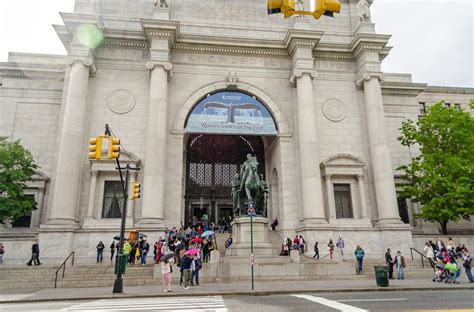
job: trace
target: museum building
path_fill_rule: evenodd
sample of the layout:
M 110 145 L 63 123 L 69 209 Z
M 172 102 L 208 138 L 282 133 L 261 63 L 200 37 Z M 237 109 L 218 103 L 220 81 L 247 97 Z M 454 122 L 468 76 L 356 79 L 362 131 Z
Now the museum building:
M 404 182 L 396 168 L 407 163 L 416 152 L 400 145 L 397 139 L 401 122 L 407 118 L 416 119 L 433 103 L 445 99 L 445 104 L 468 109 L 469 100 L 474 97 L 474 89 L 429 86 L 412 82 L 410 74 L 382 73 L 381 64 L 392 48 L 388 46 L 389 35 L 377 34 L 369 14 L 361 9 L 361 1 L 343 0 L 341 13 L 334 18 L 323 17 L 318 20 L 298 16 L 285 19 L 280 15 L 267 15 L 266 1 L 180 0 L 153 1 L 76 0 L 74 13 L 60 13 L 65 24 L 53 26 L 68 55 L 10 53 L 8 62 L 0 63 L 0 135 L 20 140 L 33 154 L 40 168 L 26 191 L 36 198 L 38 208 L 30 215 L 0 228 L 0 238 L 10 250 L 18 250 L 18 259 L 28 257 L 31 239 L 39 237 L 43 256 L 57 262 L 75 250 L 80 258 L 93 257 L 98 240 L 108 242 L 119 231 L 124 199 L 115 160 L 88 160 L 88 139 L 103 134 L 105 123 L 122 142 L 121 162 L 140 169 L 131 173 L 131 180 L 142 184 L 142 199 L 128 202 L 127 229 L 144 230 L 153 242 L 168 228 L 203 217 L 215 222 L 223 218 L 232 218 L 231 182 L 249 153 L 257 157 L 259 172 L 269 187 L 268 219 L 278 218 L 280 238 L 303 235 L 309 244 L 343 236 L 349 249 L 361 244 L 369 255 L 379 256 L 388 246 L 406 251 L 415 244 L 414 237 L 419 234 L 438 233 L 438 226 L 413 219 L 420 206 L 396 194 Z M 472 223 L 461 223 L 451 228 L 464 234 L 472 228 Z

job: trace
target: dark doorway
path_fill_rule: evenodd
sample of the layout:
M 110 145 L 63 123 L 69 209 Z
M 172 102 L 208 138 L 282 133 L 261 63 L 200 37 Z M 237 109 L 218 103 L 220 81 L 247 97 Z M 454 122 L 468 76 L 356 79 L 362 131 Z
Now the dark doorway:
M 251 154 L 256 156 L 259 163 L 258 169 L 259 173 L 264 175 L 265 162 L 264 155 L 264 146 L 262 138 L 258 136 L 225 135 L 203 134 L 190 134 L 187 142 L 186 155 L 186 182 L 185 205 L 185 221 L 187 224 L 192 223 L 193 217 L 200 218 L 207 214 L 208 220 L 216 222 L 224 217 L 232 216 L 232 211 L 231 188 L 233 176 L 240 171 L 240 166 L 246 159 L 246 154 Z

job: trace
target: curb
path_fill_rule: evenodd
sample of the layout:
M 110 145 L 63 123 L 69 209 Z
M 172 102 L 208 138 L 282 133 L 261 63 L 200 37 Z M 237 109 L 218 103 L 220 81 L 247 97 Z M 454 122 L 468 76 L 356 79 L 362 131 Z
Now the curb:
M 154 294 L 137 295 L 135 294 L 113 294 L 101 296 L 95 296 L 71 298 L 38 298 L 11 300 L 0 301 L 0 306 L 6 304 L 36 303 L 41 302 L 79 301 L 96 300 L 112 299 L 149 298 L 160 298 L 210 296 L 266 296 L 273 295 L 296 294 L 325 293 L 340 293 L 363 292 L 388 292 L 411 291 L 444 291 L 467 290 L 474 290 L 474 287 L 470 286 L 460 286 L 456 287 L 427 287 L 423 288 L 419 287 L 394 287 L 362 288 L 340 289 L 309 289 L 299 290 L 251 291 L 231 291 L 213 292 L 191 293 Z

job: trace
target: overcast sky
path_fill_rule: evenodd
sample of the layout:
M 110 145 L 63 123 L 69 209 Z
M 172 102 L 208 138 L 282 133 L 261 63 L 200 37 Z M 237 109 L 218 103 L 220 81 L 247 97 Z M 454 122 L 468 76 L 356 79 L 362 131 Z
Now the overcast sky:
M 431 85 L 457 86 L 474 87 L 474 32 L 473 28 L 474 6 L 474 0 L 374 0 L 372 7 L 372 19 L 376 24 L 377 33 L 392 34 L 390 44 L 393 48 L 390 54 L 383 63 L 383 70 L 387 72 L 412 73 L 414 82 L 425 82 Z M 0 0 L 0 61 L 6 61 L 9 51 L 39 53 L 66 54 L 51 25 L 62 23 L 58 12 L 72 12 L 75 0 Z

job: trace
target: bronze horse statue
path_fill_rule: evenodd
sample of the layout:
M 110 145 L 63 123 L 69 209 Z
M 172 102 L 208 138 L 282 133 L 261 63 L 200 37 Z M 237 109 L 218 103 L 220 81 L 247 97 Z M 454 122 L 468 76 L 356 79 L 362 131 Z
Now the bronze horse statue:
M 248 154 L 247 159 L 241 166 L 240 175 L 236 174 L 236 175 L 232 184 L 232 196 L 234 204 L 234 215 L 239 216 L 241 215 L 244 208 L 245 199 L 247 199 L 247 203 L 253 203 L 257 215 L 266 216 L 266 197 L 268 193 L 268 189 L 265 182 L 261 180 L 257 171 L 258 163 L 257 158 Z

